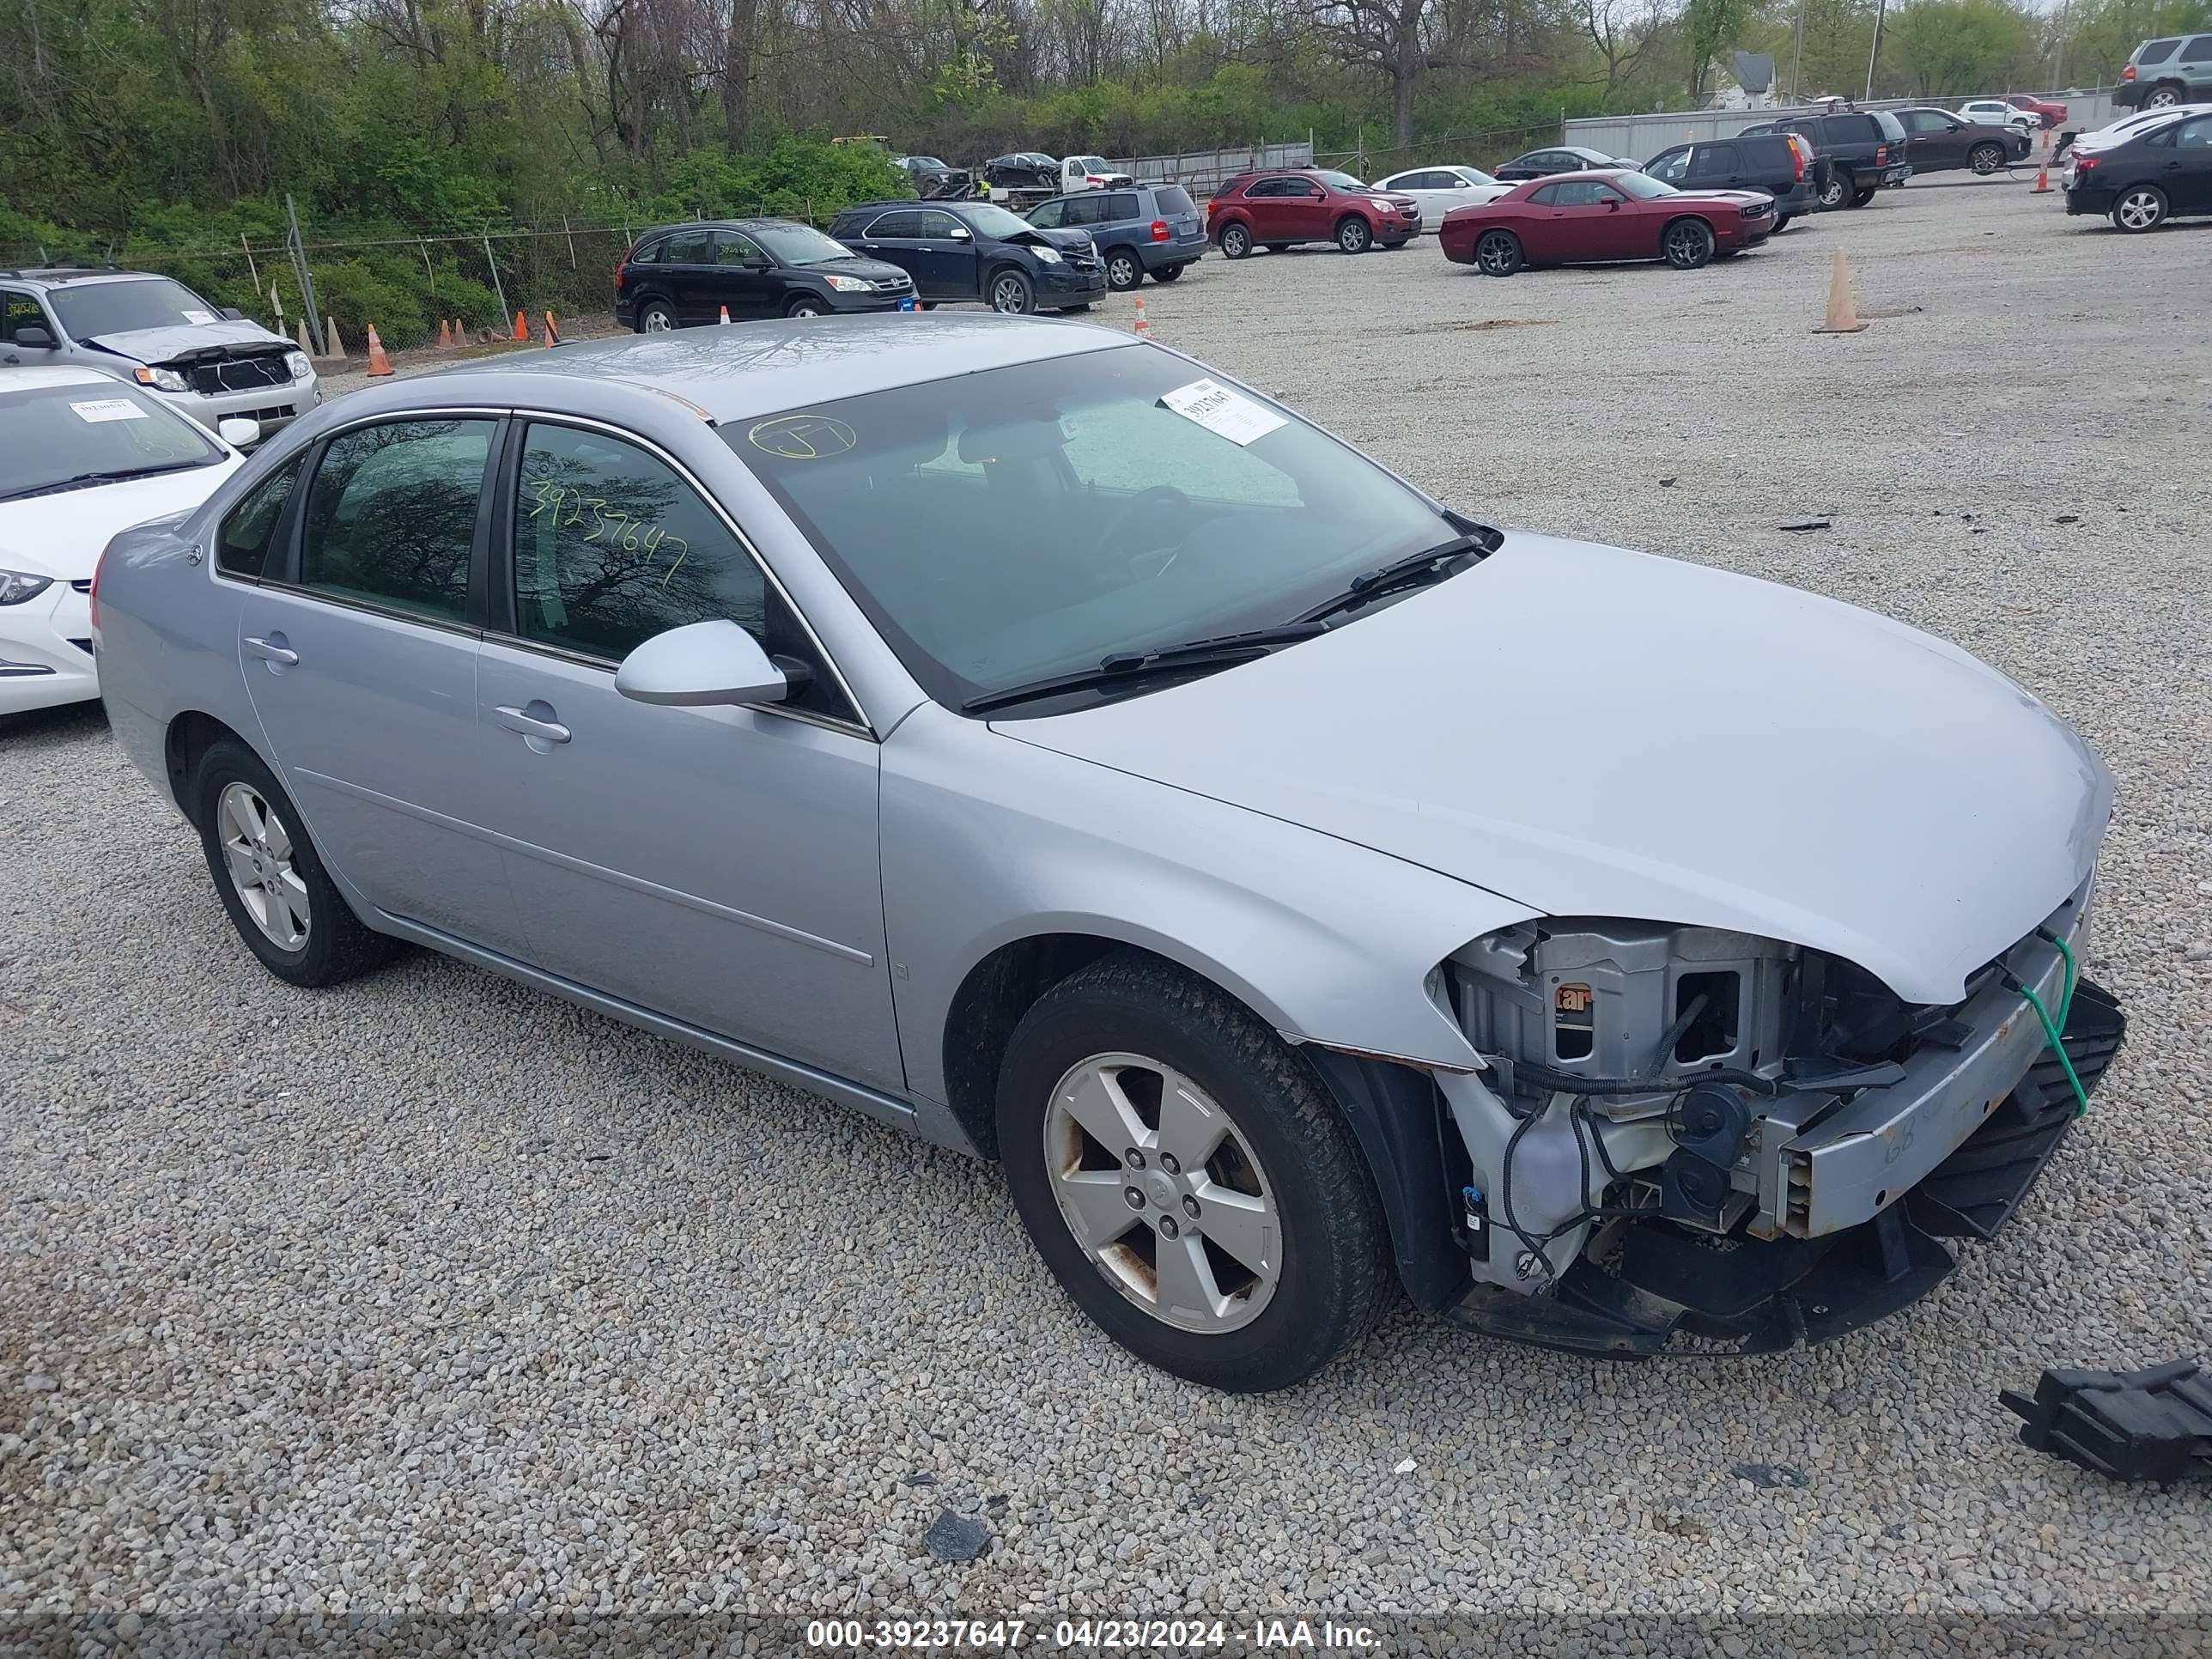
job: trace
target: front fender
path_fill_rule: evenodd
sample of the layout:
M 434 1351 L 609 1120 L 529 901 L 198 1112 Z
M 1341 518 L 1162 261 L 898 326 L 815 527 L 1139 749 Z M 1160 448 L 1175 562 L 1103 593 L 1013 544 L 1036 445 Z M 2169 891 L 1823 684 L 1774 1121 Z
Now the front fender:
M 1051 934 L 1085 934 L 1140 946 L 1191 969 L 1236 996 L 1288 1038 L 1463 1071 L 1479 1063 L 1456 1023 L 1423 984 L 1430 970 L 1465 942 L 1536 914 L 1486 890 L 1334 837 L 1121 771 L 1014 740 L 926 702 L 884 744 L 881 811 L 884 915 L 895 1001 L 910 1093 L 945 1103 L 943 1036 L 956 994 L 971 969 L 1003 945 Z

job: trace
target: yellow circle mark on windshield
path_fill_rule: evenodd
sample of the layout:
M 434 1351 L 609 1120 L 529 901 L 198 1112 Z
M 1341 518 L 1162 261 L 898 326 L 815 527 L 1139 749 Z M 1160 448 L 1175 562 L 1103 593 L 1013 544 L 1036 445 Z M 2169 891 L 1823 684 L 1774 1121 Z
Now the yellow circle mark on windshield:
M 814 412 L 789 415 L 759 422 L 749 429 L 748 441 L 757 447 L 783 459 L 800 461 L 844 454 L 857 446 L 857 436 L 852 427 L 833 417 Z

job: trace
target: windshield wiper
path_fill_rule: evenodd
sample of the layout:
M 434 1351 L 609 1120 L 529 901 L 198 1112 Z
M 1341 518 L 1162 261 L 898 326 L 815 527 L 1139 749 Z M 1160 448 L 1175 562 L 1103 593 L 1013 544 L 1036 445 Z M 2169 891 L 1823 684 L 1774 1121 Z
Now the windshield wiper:
M 1461 559 L 1478 559 L 1492 552 L 1503 543 L 1502 532 L 1451 514 L 1446 520 L 1462 532 L 1449 541 L 1393 562 L 1352 578 L 1342 592 L 1300 614 L 1291 625 L 1305 623 L 1364 605 L 1400 588 L 1428 584 L 1458 573 L 1446 567 Z
M 210 464 L 204 461 L 179 461 L 151 468 L 86 471 L 62 479 L 33 485 L 0 494 L 0 501 L 12 500 L 93 484 L 126 481 Z
M 1231 666 L 1285 645 L 1312 638 L 1329 630 L 1326 623 L 1304 620 L 1268 628 L 1107 655 L 1096 668 L 1057 676 L 985 694 L 963 702 L 963 713 L 981 712 L 1067 692 L 1094 689 L 1141 678 L 1154 672 Z

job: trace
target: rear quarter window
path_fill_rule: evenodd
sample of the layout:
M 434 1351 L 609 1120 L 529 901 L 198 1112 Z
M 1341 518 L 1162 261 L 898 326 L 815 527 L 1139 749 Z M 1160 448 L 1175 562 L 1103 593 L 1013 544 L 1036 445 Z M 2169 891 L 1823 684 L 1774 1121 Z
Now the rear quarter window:
M 2139 65 L 2152 64 L 2164 62 L 2172 57 L 2179 43 L 2178 38 L 2146 42 L 2139 47 L 2134 61 Z
M 1866 114 L 1847 114 L 1825 118 L 1826 132 L 1832 143 L 1844 144 L 1878 142 L 1881 135 L 1880 128 L 1873 118 Z

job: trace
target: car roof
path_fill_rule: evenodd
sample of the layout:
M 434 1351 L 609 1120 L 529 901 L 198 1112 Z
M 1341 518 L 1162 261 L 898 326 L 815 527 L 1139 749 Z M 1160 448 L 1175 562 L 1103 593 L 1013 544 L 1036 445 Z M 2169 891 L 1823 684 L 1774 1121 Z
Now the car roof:
M 1085 324 L 975 312 L 924 314 L 892 313 L 844 318 L 781 319 L 573 343 L 546 351 L 458 366 L 354 394 L 346 400 L 350 408 L 368 398 L 393 404 L 420 398 L 430 382 L 449 383 L 464 398 L 526 403 L 544 396 L 546 379 L 561 380 L 581 388 L 605 383 L 623 384 L 674 397 L 719 423 L 1000 368 L 1135 345 L 1130 336 Z
M 32 386 L 113 384 L 123 380 L 122 375 L 89 366 L 54 366 L 0 367 L 0 391 L 19 390 Z
M 775 216 L 758 216 L 676 222 L 651 228 L 639 234 L 640 242 L 649 237 L 666 234 L 703 229 L 727 229 L 749 230 L 769 227 L 794 226 L 801 222 Z
M 157 273 L 113 267 L 47 266 L 0 270 L 0 278 L 48 289 L 84 283 L 101 283 L 125 281 L 161 280 Z

